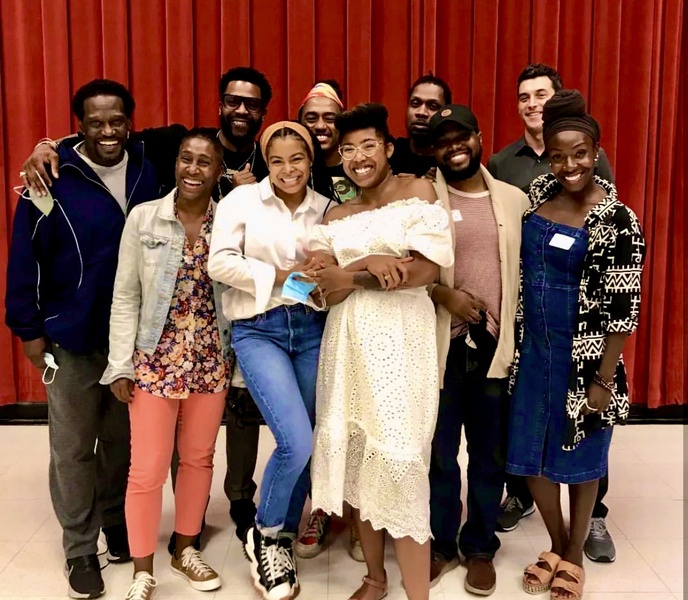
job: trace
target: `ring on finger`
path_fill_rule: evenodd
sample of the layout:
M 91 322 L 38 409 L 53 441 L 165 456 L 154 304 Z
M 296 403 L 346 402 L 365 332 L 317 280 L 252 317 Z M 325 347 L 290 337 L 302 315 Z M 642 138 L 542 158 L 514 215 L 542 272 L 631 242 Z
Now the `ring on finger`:
M 388 273 L 387 275 L 384 275 L 384 279 L 387 280 L 391 279 L 391 277 Z

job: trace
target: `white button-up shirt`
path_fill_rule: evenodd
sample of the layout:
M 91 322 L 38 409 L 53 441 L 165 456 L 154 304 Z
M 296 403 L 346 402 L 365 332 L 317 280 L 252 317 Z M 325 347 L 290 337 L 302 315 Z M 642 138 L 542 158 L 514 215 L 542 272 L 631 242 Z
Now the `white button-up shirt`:
M 209 274 L 214 279 L 231 287 L 223 293 L 222 310 L 228 321 L 249 318 L 281 305 L 291 305 L 297 303 L 281 297 L 281 285 L 275 286 L 276 269 L 287 270 L 306 259 L 306 251 L 311 237 L 309 233 L 310 228 L 319 224 L 332 201 L 308 188 L 305 199 L 293 214 L 280 198 L 275 195 L 270 181 L 268 176 L 259 183 L 239 186 L 221 200 L 216 211 L 211 240 L 208 267 Z M 308 304 L 317 309 L 309 300 Z

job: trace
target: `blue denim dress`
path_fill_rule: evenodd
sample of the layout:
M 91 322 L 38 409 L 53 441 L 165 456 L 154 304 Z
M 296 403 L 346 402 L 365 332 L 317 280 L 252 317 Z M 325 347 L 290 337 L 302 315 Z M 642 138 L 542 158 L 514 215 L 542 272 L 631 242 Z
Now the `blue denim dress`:
M 571 452 L 562 449 L 566 424 L 566 397 L 572 369 L 572 340 L 577 325 L 579 285 L 587 251 L 588 235 L 586 228 L 576 228 L 550 221 L 533 213 L 523 226 L 521 252 L 523 275 L 523 303 L 525 327 L 519 370 L 511 402 L 507 472 L 527 476 L 543 476 L 557 483 L 573 484 L 594 480 L 605 476 L 612 428 L 599 430 L 589 435 Z M 569 250 L 552 245 L 553 237 L 558 234 L 556 242 L 565 236 L 574 240 Z

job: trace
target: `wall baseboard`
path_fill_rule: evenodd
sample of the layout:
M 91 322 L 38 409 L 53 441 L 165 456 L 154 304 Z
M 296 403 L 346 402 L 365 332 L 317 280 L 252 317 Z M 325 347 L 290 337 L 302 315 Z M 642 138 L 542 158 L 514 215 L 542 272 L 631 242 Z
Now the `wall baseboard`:
M 652 409 L 639 405 L 631 405 L 628 424 L 688 424 L 688 405 L 672 405 Z M 38 425 L 47 424 L 48 414 L 48 408 L 46 403 L 23 403 L 10 405 L 0 406 L 0 425 Z

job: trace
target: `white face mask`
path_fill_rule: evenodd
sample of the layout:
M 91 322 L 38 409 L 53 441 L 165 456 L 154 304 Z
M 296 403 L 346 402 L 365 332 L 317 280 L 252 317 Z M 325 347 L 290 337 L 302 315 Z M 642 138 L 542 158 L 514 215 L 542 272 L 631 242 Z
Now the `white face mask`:
M 47 365 L 42 375 L 42 381 L 45 385 L 49 385 L 53 383 L 56 375 L 56 373 L 59 368 L 57 364 L 53 355 L 46 352 L 44 355 L 44 361 Z M 52 377 L 48 380 L 48 374 L 52 368 Z

